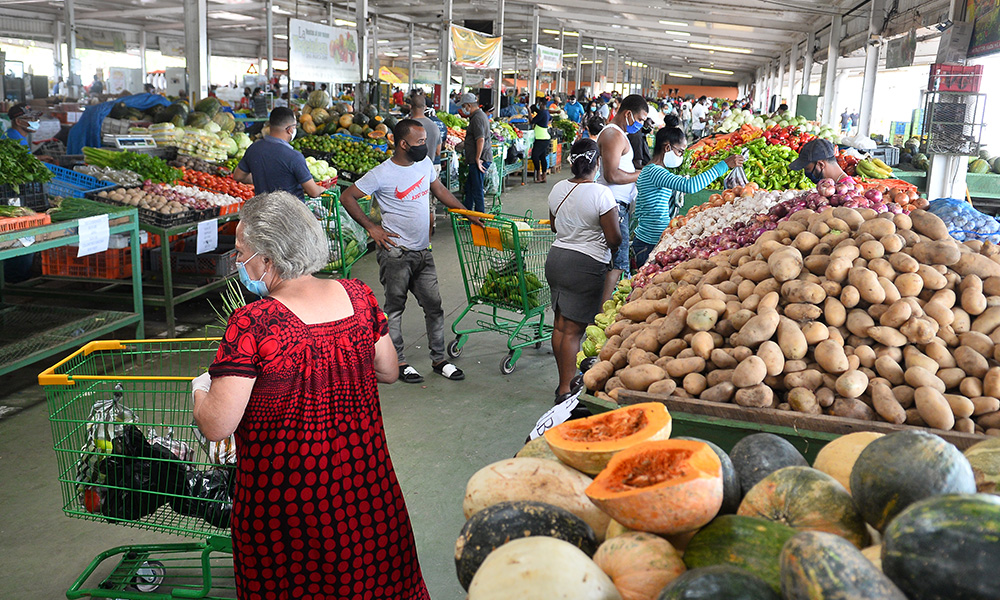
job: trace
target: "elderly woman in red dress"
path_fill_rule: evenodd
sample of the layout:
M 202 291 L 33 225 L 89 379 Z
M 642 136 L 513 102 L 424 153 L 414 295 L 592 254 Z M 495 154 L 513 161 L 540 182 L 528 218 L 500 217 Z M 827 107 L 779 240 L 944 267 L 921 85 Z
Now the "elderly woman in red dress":
M 371 290 L 362 281 L 321 279 L 312 276 L 328 262 L 328 243 L 320 225 L 300 200 L 285 192 L 274 192 L 248 200 L 242 212 L 236 240 L 240 278 L 250 291 L 263 297 L 232 313 L 210 372 L 193 381 L 195 422 L 209 440 L 223 440 L 235 432 L 238 458 L 232 534 L 238 597 L 244 599 L 289 599 L 428 600 L 405 502 L 388 453 L 376 383 L 392 383 L 398 376 L 396 353 L 387 332 L 387 322 Z

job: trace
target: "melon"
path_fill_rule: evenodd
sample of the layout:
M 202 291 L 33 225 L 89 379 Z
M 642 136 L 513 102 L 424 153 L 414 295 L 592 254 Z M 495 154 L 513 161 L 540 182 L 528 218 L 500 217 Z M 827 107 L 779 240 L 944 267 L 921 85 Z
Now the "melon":
M 729 454 L 732 461 L 739 480 L 741 489 L 744 494 L 765 477 L 778 469 L 788 466 L 808 466 L 808 462 L 790 442 L 774 434 L 768 433 L 758 433 L 747 436 L 736 443 Z
M 964 455 L 968 460 L 973 470 L 976 486 L 978 492 L 1000 495 L 1000 437 L 993 437 L 977 443 L 965 450 Z
M 609 516 L 628 528 L 662 534 L 675 534 L 693 530 L 705 525 L 717 515 L 722 503 L 723 494 L 721 464 L 716 454 L 705 443 L 683 440 L 663 440 L 642 443 L 617 453 L 586 489 L 587 496 Z
M 761 578 L 775 591 L 780 593 L 780 555 L 784 544 L 796 534 L 796 530 L 782 524 L 762 519 L 736 515 L 724 515 L 717 518 L 694 535 L 684 552 L 684 562 L 689 569 L 718 565 L 728 565 L 741 568 Z
M 235 119 L 231 113 L 220 111 L 212 117 L 212 121 L 219 125 L 221 130 L 227 133 L 232 133 L 235 127 L 236 122 Z
M 205 128 L 211 121 L 208 115 L 205 113 L 195 111 L 189 114 L 187 120 L 186 125 L 201 129 Z
M 478 570 L 469 587 L 468 600 L 552 600 L 560 598 L 576 600 L 622 600 L 610 578 L 582 551 L 572 544 L 555 538 L 540 536 L 533 536 L 510 541 L 489 554 Z
M 522 449 L 518 451 L 515 457 L 529 457 L 546 459 L 559 461 L 558 457 L 554 454 L 543 436 L 541 436 L 528 442 Z
M 591 557 L 599 548 L 594 530 L 577 516 L 561 508 L 545 503 L 529 501 L 499 502 L 475 514 L 465 524 L 456 542 L 455 553 L 455 562 L 459 583 L 467 590 L 476 572 L 490 553 L 511 540 L 534 536 L 547 536 L 563 540 L 579 548 Z
M 558 462 L 539 458 L 512 458 L 490 464 L 476 472 L 467 483 L 463 507 L 464 514 L 467 519 L 487 507 L 504 501 L 533 500 L 561 507 L 578 516 L 590 525 L 601 540 L 611 518 L 599 509 L 586 495 L 586 488 L 593 482 L 589 477 Z
M 782 551 L 780 561 L 781 587 L 784 600 L 806 600 L 842 598 L 863 598 L 883 600 L 908 600 L 894 583 L 874 566 L 854 545 L 837 535 L 816 531 L 800 532 L 788 541 Z
M 883 436 L 885 434 L 874 432 L 854 432 L 832 440 L 819 450 L 813 465 L 814 468 L 831 476 L 839 482 L 850 492 L 850 473 L 858 456 L 864 448 L 873 441 Z
M 670 583 L 662 591 L 656 600 L 781 600 L 780 596 L 765 581 L 746 570 L 727 565 L 716 565 L 689 570 Z
M 718 514 L 731 514 L 735 513 L 739 507 L 742 496 L 742 492 L 736 472 L 731 459 L 727 453 L 720 447 L 712 442 L 703 439 L 690 437 L 678 437 L 673 439 L 697 441 L 702 442 L 709 446 L 716 454 L 719 458 L 722 469 L 723 483 L 723 503 Z
M 935 496 L 913 504 L 895 518 L 885 531 L 882 554 L 882 570 L 911 600 L 984 600 L 997 598 L 999 589 L 997 575 L 1000 570 L 1000 498 L 987 494 Z
M 810 467 L 793 466 L 780 469 L 767 476 L 745 494 L 737 514 L 752 517 L 757 517 L 781 523 L 801 531 L 817 531 L 835 534 L 846 539 L 858 548 L 862 548 L 870 541 L 866 524 L 846 489 L 831 476 Z
M 861 452 L 852 470 L 850 482 L 854 500 L 865 520 L 879 531 L 884 531 L 887 525 L 909 505 L 928 497 L 941 494 L 972 493 L 976 492 L 975 477 L 969 462 L 956 447 L 936 435 L 921 430 L 907 430 L 889 434 L 873 441 Z
M 655 600 L 660 591 L 668 584 L 687 570 L 680 555 L 669 542 L 653 534 L 642 532 L 628 532 L 603 542 L 594 556 L 594 561 L 611 579 L 623 600 Z
M 671 431 L 671 417 L 665 406 L 657 401 L 627 406 L 586 418 L 567 421 L 546 431 L 544 436 L 554 454 L 567 464 L 587 474 L 595 475 L 601 472 L 616 453 L 642 442 L 669 439 Z

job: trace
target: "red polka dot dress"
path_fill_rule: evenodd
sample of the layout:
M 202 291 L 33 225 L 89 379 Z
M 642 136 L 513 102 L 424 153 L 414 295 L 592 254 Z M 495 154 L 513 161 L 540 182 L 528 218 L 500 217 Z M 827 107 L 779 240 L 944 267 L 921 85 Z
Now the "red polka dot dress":
M 306 325 L 276 299 L 263 298 L 233 313 L 210 371 L 213 378 L 232 376 L 257 378 L 236 435 L 238 461 L 232 525 L 236 582 L 240 599 L 312 600 L 429 600 L 419 565 L 413 534 L 404 499 L 388 453 L 373 364 L 375 342 L 387 332 L 387 322 L 370 288 L 358 280 L 343 280 L 354 309 L 354 316 L 326 323 Z

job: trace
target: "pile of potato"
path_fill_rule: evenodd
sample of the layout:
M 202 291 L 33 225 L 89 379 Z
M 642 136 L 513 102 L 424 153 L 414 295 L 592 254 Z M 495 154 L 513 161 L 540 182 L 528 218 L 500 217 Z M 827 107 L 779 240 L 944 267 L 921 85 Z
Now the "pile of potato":
M 121 204 L 129 205 L 154 211 L 167 215 L 186 212 L 189 208 L 177 200 L 172 200 L 155 193 L 146 191 L 142 188 L 120 188 L 109 191 L 102 191 L 98 193 L 98 197 L 108 199 Z
M 599 354 L 600 361 L 584 373 L 585 385 L 594 393 L 614 399 L 624 389 L 761 407 L 962 431 L 1000 435 L 1000 259 L 1000 246 L 976 241 L 957 243 L 941 219 L 923 209 L 900 215 L 837 206 L 823 212 L 799 211 L 747 247 L 723 252 L 709 259 L 693 259 L 655 277 L 647 287 L 635 290 L 606 332 L 608 339 Z

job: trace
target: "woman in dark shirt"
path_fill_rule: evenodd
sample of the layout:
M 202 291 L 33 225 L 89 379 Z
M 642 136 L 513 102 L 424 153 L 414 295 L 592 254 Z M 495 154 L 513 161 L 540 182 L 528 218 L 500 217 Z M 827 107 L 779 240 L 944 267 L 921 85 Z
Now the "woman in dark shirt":
M 551 149 L 551 136 L 548 130 L 550 122 L 550 112 L 545 108 L 545 99 L 539 99 L 536 105 L 532 105 L 533 117 L 530 122 L 534 127 L 534 143 L 532 148 L 531 157 L 534 168 L 534 182 L 546 183 L 547 157 Z

